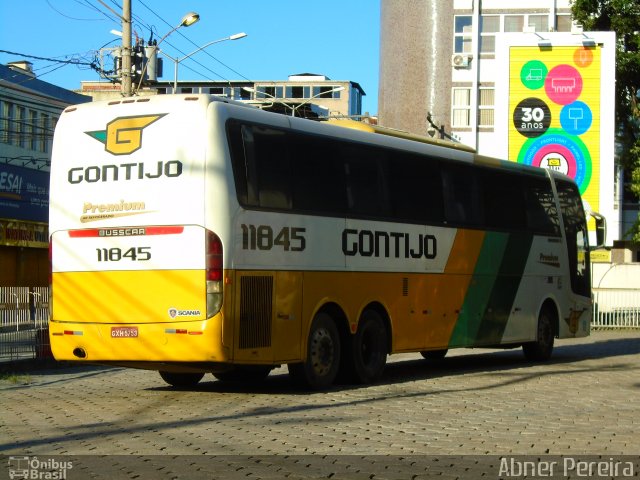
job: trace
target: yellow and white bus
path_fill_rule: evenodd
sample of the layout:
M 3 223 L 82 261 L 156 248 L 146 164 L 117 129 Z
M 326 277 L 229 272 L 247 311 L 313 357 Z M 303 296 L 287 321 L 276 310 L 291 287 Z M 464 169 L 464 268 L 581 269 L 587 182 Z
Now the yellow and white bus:
M 454 347 L 522 347 L 528 359 L 546 360 L 551 355 L 554 339 L 589 335 L 591 312 L 588 235 L 582 203 L 575 182 L 557 173 L 479 156 L 471 151 L 280 115 L 206 95 L 171 95 L 98 102 L 66 108 L 56 128 L 51 169 L 50 240 L 52 261 L 50 338 L 55 359 L 158 370 L 165 381 L 175 386 L 195 385 L 209 371 L 222 380 L 256 380 L 266 377 L 273 368 L 286 363 L 293 379 L 313 389 L 327 388 L 335 381 L 366 383 L 379 379 L 389 354 L 418 351 L 426 358 L 441 357 Z

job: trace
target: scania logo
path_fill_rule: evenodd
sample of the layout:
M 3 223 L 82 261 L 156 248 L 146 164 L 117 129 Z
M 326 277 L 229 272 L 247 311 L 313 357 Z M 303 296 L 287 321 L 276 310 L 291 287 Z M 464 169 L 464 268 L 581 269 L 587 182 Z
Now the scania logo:
M 106 151 L 114 155 L 128 155 L 140 149 L 142 144 L 142 130 L 167 114 L 124 117 L 117 118 L 108 123 L 106 130 L 84 132 L 88 135 L 104 144 Z

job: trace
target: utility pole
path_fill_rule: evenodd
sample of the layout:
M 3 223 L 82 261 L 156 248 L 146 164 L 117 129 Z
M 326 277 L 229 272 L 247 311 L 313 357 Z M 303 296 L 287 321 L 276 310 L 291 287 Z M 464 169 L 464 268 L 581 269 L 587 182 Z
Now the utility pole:
M 122 45 L 121 68 L 121 87 L 122 95 L 126 97 L 132 96 L 132 55 L 131 32 L 131 0 L 123 0 L 122 29 Z

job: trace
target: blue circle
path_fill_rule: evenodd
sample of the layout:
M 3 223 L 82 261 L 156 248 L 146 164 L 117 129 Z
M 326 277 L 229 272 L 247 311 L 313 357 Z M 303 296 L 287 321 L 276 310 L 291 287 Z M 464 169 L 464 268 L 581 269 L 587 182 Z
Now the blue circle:
M 586 132 L 591 126 L 593 117 L 590 107 L 581 101 L 576 101 L 563 107 L 560 113 L 560 122 L 563 129 L 568 133 L 574 135 L 580 135 Z

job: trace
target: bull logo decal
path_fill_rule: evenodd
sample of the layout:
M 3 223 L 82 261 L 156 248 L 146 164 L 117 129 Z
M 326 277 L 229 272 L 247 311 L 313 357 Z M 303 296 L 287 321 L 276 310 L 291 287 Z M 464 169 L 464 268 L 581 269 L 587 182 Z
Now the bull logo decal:
M 142 130 L 167 114 L 124 117 L 117 118 L 108 123 L 106 130 L 84 132 L 88 135 L 104 144 L 106 151 L 114 155 L 128 155 L 140 149 L 142 144 Z

